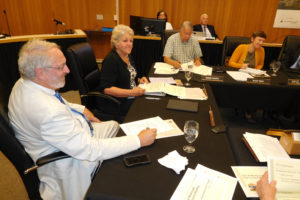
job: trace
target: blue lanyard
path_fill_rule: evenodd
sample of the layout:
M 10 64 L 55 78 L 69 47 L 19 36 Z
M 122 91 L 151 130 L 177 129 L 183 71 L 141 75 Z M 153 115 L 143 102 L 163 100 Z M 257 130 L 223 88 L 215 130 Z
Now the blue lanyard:
M 89 126 L 91 133 L 92 137 L 93 135 L 93 130 L 94 130 L 92 126 L 90 121 L 88 120 L 84 114 L 70 107 L 71 111 L 80 115 L 85 119 Z M 59 99 L 61 103 L 65 104 L 65 103 L 61 96 L 58 92 L 55 92 L 55 96 Z

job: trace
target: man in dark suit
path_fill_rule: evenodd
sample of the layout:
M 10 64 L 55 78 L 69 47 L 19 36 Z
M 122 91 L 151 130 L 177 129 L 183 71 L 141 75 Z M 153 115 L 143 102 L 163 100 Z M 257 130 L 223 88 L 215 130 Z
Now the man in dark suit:
M 218 40 L 218 37 L 214 29 L 214 26 L 212 25 L 208 25 L 208 15 L 206 14 L 202 14 L 200 18 L 200 20 L 201 24 L 198 24 L 193 26 L 193 30 L 196 31 L 204 32 L 205 37 L 213 37 Z

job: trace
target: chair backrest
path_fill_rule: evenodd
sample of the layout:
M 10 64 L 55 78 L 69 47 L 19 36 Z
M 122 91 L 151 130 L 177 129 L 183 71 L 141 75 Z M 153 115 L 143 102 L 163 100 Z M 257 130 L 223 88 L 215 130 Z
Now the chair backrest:
M 66 53 L 67 59 L 67 63 L 73 77 L 78 87 L 80 95 L 96 90 L 97 86 L 99 86 L 100 78 L 100 73 L 93 50 L 90 44 L 85 42 L 86 43 L 80 43 L 73 45 L 68 48 Z
M 162 42 L 163 46 L 163 50 L 165 46 L 169 37 L 174 34 L 180 32 L 177 30 L 165 30 L 163 34 Z
M 236 48 L 238 45 L 243 44 L 247 44 L 251 42 L 251 39 L 249 37 L 233 36 L 226 36 L 223 41 L 222 55 L 221 59 L 221 63 L 223 66 L 227 64 L 226 63 L 225 60 L 229 60 L 228 57 L 230 58 L 233 52 Z
M 33 162 L 30 156 L 27 154 L 22 145 L 15 137 L 13 129 L 10 126 L 7 115 L 7 105 L 9 92 L 4 90 L 0 90 L 0 149 L 3 153 L 13 164 L 16 168 L 22 178 L 24 183 L 30 199 L 41 199 L 39 191 L 39 181 L 36 170 L 24 176 L 24 171 L 30 167 L 33 166 Z
M 282 46 L 278 59 L 281 63 L 283 68 L 289 68 L 297 59 L 300 53 L 300 36 L 296 36 L 288 35 L 290 36 L 286 36 L 283 42 Z

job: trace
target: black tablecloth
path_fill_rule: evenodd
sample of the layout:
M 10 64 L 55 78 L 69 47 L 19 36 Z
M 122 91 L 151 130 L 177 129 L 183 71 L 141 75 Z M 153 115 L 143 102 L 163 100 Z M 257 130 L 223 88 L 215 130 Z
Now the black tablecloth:
M 153 117 L 159 115 L 164 119 L 168 119 L 172 118 L 178 126 L 182 129 L 185 121 L 193 119 L 199 122 L 200 127 L 199 138 L 192 144 L 196 147 L 196 152 L 192 154 L 185 153 L 182 148 L 187 143 L 183 136 L 179 136 L 156 140 L 154 144 L 149 147 L 143 148 L 135 152 L 130 153 L 129 155 L 148 153 L 152 161 L 151 164 L 130 168 L 125 167 L 123 163 L 123 156 L 105 161 L 103 163 L 98 174 L 96 176 L 87 193 L 86 199 L 169 199 L 175 190 L 185 172 L 178 175 L 173 171 L 159 164 L 157 160 L 172 151 L 177 150 L 179 154 L 188 158 L 189 162 L 188 167 L 195 168 L 198 163 L 227 174 L 233 176 L 231 166 L 235 164 L 232 152 L 228 141 L 225 134 L 215 134 L 210 130 L 208 112 L 208 105 L 211 105 L 215 115 L 216 124 L 218 125 L 223 122 L 215 103 L 213 94 L 209 85 L 205 85 L 209 98 L 207 101 L 199 101 L 199 109 L 198 113 L 193 113 L 170 110 L 166 110 L 167 101 L 174 98 L 169 96 L 156 100 L 148 100 L 143 97 L 137 98 L 133 104 L 125 120 L 127 122 Z M 245 196 L 238 185 L 235 194 L 234 199 L 245 199 Z M 119 131 L 119 136 L 123 135 L 123 131 Z

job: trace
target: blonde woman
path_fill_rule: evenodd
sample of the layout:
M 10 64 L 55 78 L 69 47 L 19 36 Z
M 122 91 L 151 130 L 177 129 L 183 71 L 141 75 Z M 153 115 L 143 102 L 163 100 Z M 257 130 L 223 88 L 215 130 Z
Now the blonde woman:
M 102 64 L 100 88 L 105 94 L 113 96 L 118 98 L 121 102 L 121 114 L 126 114 L 132 102 L 132 97 L 140 96 L 144 94 L 145 90 L 137 86 L 140 83 L 149 83 L 146 77 L 137 78 L 137 72 L 130 54 L 132 50 L 133 46 L 133 37 L 134 33 L 132 29 L 125 25 L 119 25 L 114 28 L 111 38 L 111 43 L 112 49 L 110 53 L 106 56 Z

